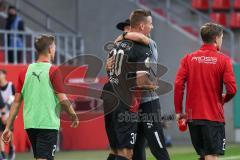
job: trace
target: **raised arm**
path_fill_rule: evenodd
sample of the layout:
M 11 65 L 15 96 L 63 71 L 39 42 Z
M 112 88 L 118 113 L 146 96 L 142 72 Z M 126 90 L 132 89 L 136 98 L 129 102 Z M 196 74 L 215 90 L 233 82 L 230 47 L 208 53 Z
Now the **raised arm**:
M 124 38 L 127 39 L 135 41 L 141 43 L 148 45 L 150 41 L 149 37 L 146 36 L 141 33 L 135 32 L 127 32 L 126 34 L 125 32 Z M 116 40 L 115 39 L 115 43 L 123 39 L 123 34 L 119 36 L 118 36 Z

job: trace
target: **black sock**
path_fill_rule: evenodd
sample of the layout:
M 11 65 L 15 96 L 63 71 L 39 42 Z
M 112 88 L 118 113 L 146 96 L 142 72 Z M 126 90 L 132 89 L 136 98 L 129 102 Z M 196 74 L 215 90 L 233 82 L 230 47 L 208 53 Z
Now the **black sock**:
M 126 158 L 118 155 L 119 156 L 114 156 L 116 157 L 115 160 L 130 160 Z
M 1 155 L 3 159 L 6 159 L 6 156 L 4 152 L 1 152 Z
M 113 154 L 109 154 L 108 158 L 106 159 L 109 160 L 115 160 L 115 155 Z
M 204 160 L 205 158 L 204 157 L 200 157 L 199 160 Z

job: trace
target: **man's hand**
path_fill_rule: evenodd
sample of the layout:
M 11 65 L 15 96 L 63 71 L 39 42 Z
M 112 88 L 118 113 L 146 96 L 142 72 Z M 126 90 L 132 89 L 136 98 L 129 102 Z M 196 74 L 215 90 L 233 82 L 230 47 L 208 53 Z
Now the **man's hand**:
M 113 67 L 115 62 L 115 61 L 113 56 L 109 58 L 108 58 L 106 62 L 105 68 L 108 73 Z
M 68 115 L 72 122 L 71 127 L 76 128 L 78 126 L 79 122 L 78 118 L 75 111 L 74 111 L 73 107 L 71 103 L 67 97 L 66 94 L 62 93 L 58 93 L 57 95 L 60 103 L 62 107 L 62 108 Z
M 180 121 L 179 120 L 182 116 L 182 114 L 181 113 L 177 113 L 176 116 L 176 121 Z
M 181 113 L 176 113 L 176 121 L 178 121 L 183 118 L 186 119 L 186 115 Z
M 137 71 L 136 83 L 139 89 L 140 88 L 150 90 L 154 90 L 158 88 L 157 84 L 149 79 L 149 75 L 148 72 L 144 71 Z
M 2 141 L 6 144 L 7 144 L 11 141 L 12 137 L 12 131 L 11 130 L 6 128 L 3 133 L 1 137 Z

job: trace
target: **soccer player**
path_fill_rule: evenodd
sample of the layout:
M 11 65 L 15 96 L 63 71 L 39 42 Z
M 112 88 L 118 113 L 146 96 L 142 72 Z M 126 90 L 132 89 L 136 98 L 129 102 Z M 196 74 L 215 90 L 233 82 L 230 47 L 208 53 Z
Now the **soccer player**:
M 169 159 L 169 157 L 168 153 L 166 149 L 165 141 L 162 137 L 163 133 L 162 128 L 162 122 L 158 121 L 155 118 L 155 120 L 152 127 L 146 127 L 150 124 L 152 124 L 152 122 L 146 121 L 142 121 L 138 122 L 138 129 L 136 143 L 134 149 L 133 156 L 133 160 L 146 160 L 145 149 L 145 137 L 149 143 L 148 143 L 151 150 L 156 159 L 161 160 Z M 155 65 L 158 61 L 158 55 L 156 43 L 150 38 L 138 32 L 127 32 L 129 33 L 125 33 L 124 38 L 127 39 L 139 42 L 144 44 L 149 45 L 150 48 L 152 53 L 150 56 L 150 63 L 155 63 Z M 149 98 L 149 102 L 153 101 L 156 104 L 155 99 L 159 99 L 155 92 L 152 95 L 147 98 L 147 96 L 143 96 L 143 99 L 139 107 L 141 115 L 154 115 L 154 114 L 158 116 L 159 120 L 161 119 L 160 114 L 161 116 L 160 109 L 160 104 L 161 103 L 157 102 L 157 105 L 153 104 L 149 105 L 151 103 L 147 103 L 145 104 L 144 100 L 148 101 Z M 108 62 L 107 60 L 107 68 L 111 68 L 111 62 L 110 57 Z M 124 37 L 120 36 L 114 41 L 119 41 L 123 39 L 123 38 Z M 159 136 L 160 138 L 156 137 L 156 132 L 157 134 L 162 136 Z M 164 144 L 161 144 L 161 145 L 157 144 L 159 142 Z M 162 145 L 162 146 L 163 147 L 158 147 Z M 155 68 L 155 72 L 157 72 L 156 70 Z M 156 96 L 151 96 L 154 95 Z
M 37 62 L 31 64 L 25 69 L 21 72 L 19 76 L 18 85 L 16 89 L 15 99 L 11 107 L 9 116 L 6 127 L 2 136 L 2 140 L 6 143 L 10 142 L 12 137 L 11 126 L 12 126 L 20 107 L 22 100 L 24 100 L 24 108 L 23 113 L 24 123 L 24 127 L 27 132 L 30 142 L 31 142 L 34 156 L 35 159 L 40 160 L 53 160 L 56 149 L 58 131 L 60 126 L 60 119 L 59 115 L 62 107 L 68 114 L 72 122 L 71 127 L 77 127 L 79 122 L 77 116 L 64 92 L 63 83 L 60 71 L 54 66 L 50 63 L 54 60 L 56 46 L 55 45 L 55 37 L 48 35 L 42 35 L 35 40 L 35 47 L 37 51 L 38 57 Z
M 187 84 L 186 95 L 186 117 L 188 122 L 192 143 L 201 160 L 217 160 L 219 155 L 224 155 L 226 141 L 225 134 L 224 104 L 232 99 L 236 92 L 236 83 L 230 58 L 219 51 L 221 49 L 223 36 L 223 29 L 220 25 L 212 23 L 205 23 L 200 30 L 203 43 L 200 49 L 190 54 L 188 54 L 182 59 L 176 76 L 174 94 L 174 99 L 176 118 L 178 120 L 184 116 L 182 103 L 184 94 L 185 84 Z M 226 88 L 226 94 L 223 94 L 223 84 Z
M 6 70 L 2 69 L 0 69 L 0 90 L 1 96 L 3 100 L 4 106 L 5 106 L 2 110 L 2 121 L 3 125 L 2 125 L 1 129 L 4 129 L 1 131 L 4 131 L 7 118 L 8 118 L 9 114 L 10 107 L 13 102 L 15 93 L 15 88 L 12 82 L 7 81 L 6 77 L 7 73 Z M 14 160 L 15 159 L 15 155 L 13 139 L 12 139 L 9 146 L 9 154 L 8 156 L 10 160 Z M 6 157 L 4 152 L 4 145 L 2 140 L 1 142 L 1 147 L 3 150 L 1 153 L 3 159 L 6 159 Z M 13 128 L 11 128 L 12 130 L 13 132 Z
M 139 42 L 141 39 L 143 43 L 151 44 L 150 47 L 151 49 L 155 49 L 153 54 L 148 54 L 152 56 L 150 56 L 151 62 L 157 62 L 157 56 L 156 46 L 155 42 L 146 37 L 151 32 L 152 26 L 152 21 L 150 12 L 147 12 L 143 10 L 135 10 L 131 15 L 130 24 L 131 22 L 131 28 L 130 33 L 125 33 L 124 35 L 125 39 L 127 37 L 130 39 L 131 36 L 134 39 L 139 38 Z M 149 121 L 143 122 L 140 125 L 142 129 L 141 132 L 148 140 L 149 144 L 151 144 L 150 148 L 152 152 L 157 159 L 169 159 L 169 158 L 165 145 L 163 137 L 163 134 L 160 122 L 156 122 L 151 120 Z M 158 113 L 160 109 L 158 96 L 153 92 L 155 91 L 150 91 L 145 95 L 143 96 L 141 102 L 141 106 L 140 106 L 144 113 L 152 113 L 156 112 L 156 114 Z M 144 140 L 139 143 L 140 146 L 139 155 L 134 158 L 140 160 L 145 159 L 145 155 L 142 155 L 142 152 L 144 152 L 145 144 L 144 138 L 142 139 Z M 107 62 L 106 69 L 111 69 L 112 67 L 111 63 L 112 59 L 109 58 Z M 137 33 L 132 32 L 136 32 L 144 34 L 145 36 L 141 35 L 137 35 Z M 151 128 L 147 125 L 151 123 Z M 149 53 L 153 52 L 151 50 L 147 52 Z M 110 144 L 111 146 L 111 141 L 109 138 Z M 138 56 L 141 56 L 140 52 Z M 108 130 L 107 126 L 106 124 L 106 129 Z M 136 55 L 139 53 L 135 53 Z M 129 160 L 131 156 L 127 156 L 130 157 Z M 149 108 L 151 109 L 146 109 Z

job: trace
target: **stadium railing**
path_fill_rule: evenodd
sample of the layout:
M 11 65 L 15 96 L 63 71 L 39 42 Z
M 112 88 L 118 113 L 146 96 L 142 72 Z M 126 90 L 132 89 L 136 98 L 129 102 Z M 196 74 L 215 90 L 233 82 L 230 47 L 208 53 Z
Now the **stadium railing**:
M 7 5 L 15 5 L 20 16 L 24 17 L 23 18 L 28 20 L 39 27 L 47 31 L 52 32 L 56 30 L 56 27 L 65 33 L 65 32 L 74 34 L 78 33 L 77 28 L 78 28 L 77 23 L 78 25 L 78 18 L 76 18 L 76 26 L 77 27 L 73 28 L 65 23 L 60 19 L 55 17 L 47 12 L 31 1 L 27 0 L 16 0 L 15 3 L 15 4 L 6 1 Z M 28 8 L 29 10 L 20 9 L 20 6 L 24 6 Z M 77 6 L 77 0 L 76 1 L 76 8 Z M 33 15 L 39 15 L 34 17 Z M 31 12 L 28 11 L 30 10 Z
M 48 33 L 32 32 L 14 31 L 0 30 L 0 35 L 1 41 L 3 41 L 0 46 L 0 50 L 4 55 L 4 63 L 8 65 L 8 56 L 9 52 L 13 52 L 14 62 L 14 64 L 18 64 L 17 59 L 18 55 L 21 51 L 22 59 L 21 63 L 25 64 L 34 62 L 36 59 L 36 55 L 35 51 L 34 44 L 35 37 L 39 36 L 41 34 L 50 34 L 54 36 L 55 36 L 56 42 L 56 53 L 55 64 L 59 65 L 69 59 L 77 56 L 83 54 L 84 50 L 84 42 L 83 37 L 79 34 L 57 33 Z M 14 37 L 19 37 L 21 40 L 23 45 L 20 47 L 10 47 L 8 44 L 10 36 L 11 35 Z M 14 45 L 12 46 L 17 46 L 17 38 L 14 38 Z

